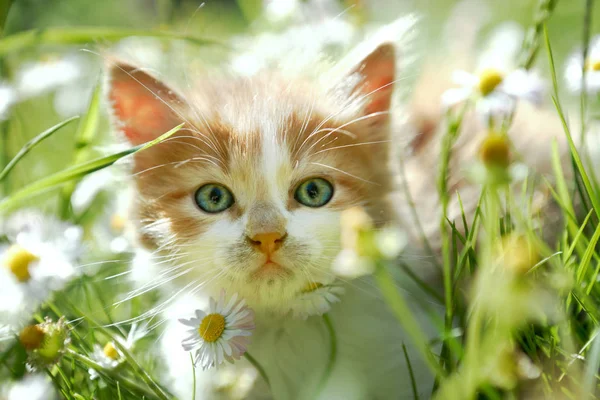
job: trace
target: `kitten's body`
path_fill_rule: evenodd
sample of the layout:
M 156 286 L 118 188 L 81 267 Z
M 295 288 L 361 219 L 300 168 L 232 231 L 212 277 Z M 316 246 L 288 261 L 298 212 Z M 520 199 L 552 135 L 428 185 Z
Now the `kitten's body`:
M 312 70 L 309 78 L 271 69 L 245 77 L 200 77 L 192 79 L 189 86 L 178 94 L 145 73 L 127 65 L 111 66 L 111 96 L 116 118 L 127 139 L 134 144 L 145 142 L 185 121 L 185 128 L 167 141 L 136 155 L 133 168 L 136 191 L 133 219 L 142 244 L 152 252 L 151 260 L 159 270 L 151 272 L 146 288 L 160 284 L 171 303 L 165 310 L 167 321 L 162 341 L 175 392 L 181 398 L 190 398 L 192 383 L 189 355 L 180 348 L 183 331 L 176 318 L 188 316 L 222 288 L 239 293 L 256 312 L 256 326 L 249 352 L 264 366 L 271 381 L 272 393 L 259 378 L 251 391 L 250 398 L 313 399 L 329 356 L 330 340 L 324 321 L 318 316 L 296 321 L 287 313 L 290 303 L 309 282 L 330 283 L 335 279 L 329 266 L 340 249 L 339 215 L 344 210 L 357 205 L 365 207 L 379 226 L 395 221 L 395 215 L 409 216 L 406 200 L 390 207 L 397 184 L 391 164 L 391 127 L 405 116 L 388 113 L 396 77 L 394 48 L 385 37 L 362 47 L 355 64 L 340 74 L 317 80 Z M 429 396 L 432 376 L 388 308 L 370 277 L 344 284 L 347 290 L 340 303 L 333 305 L 330 315 L 337 336 L 338 354 L 332 374 L 320 396 L 327 399 L 379 399 L 408 397 L 413 392 L 402 346 L 406 345 L 421 397 Z M 434 140 L 424 140 L 407 161 L 409 190 L 425 212 L 424 221 L 439 221 L 435 191 L 436 147 Z M 194 192 L 202 183 L 220 182 L 231 190 L 237 203 L 220 215 L 203 213 L 194 202 Z M 330 180 L 336 189 L 333 199 L 321 209 L 305 207 L 295 201 L 293 191 L 304 179 L 317 176 Z M 284 271 L 263 273 L 264 256 L 247 241 L 257 232 L 286 232 L 286 241 L 272 259 L 284 267 Z M 230 396 L 215 389 L 220 372 L 199 370 L 198 399 Z M 428 311 L 438 312 L 407 279 L 398 276 L 399 285 L 411 303 L 425 305 Z M 429 257 L 410 257 L 409 262 L 422 275 L 431 270 Z M 228 368 L 242 375 L 247 365 L 244 360 Z M 459 150 L 455 160 L 465 160 L 474 146 Z M 467 138 L 478 132 L 476 127 L 470 127 Z M 434 332 L 423 323 L 426 334 Z M 435 229 L 427 229 L 433 240 Z

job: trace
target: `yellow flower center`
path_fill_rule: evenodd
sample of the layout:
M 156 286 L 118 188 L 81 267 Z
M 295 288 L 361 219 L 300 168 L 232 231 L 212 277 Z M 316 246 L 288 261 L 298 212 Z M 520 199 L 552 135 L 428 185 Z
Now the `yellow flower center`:
M 218 340 L 221 336 L 225 328 L 225 319 L 221 314 L 214 313 L 206 316 L 202 321 L 198 331 L 203 340 L 207 342 L 214 342 Z
M 587 60 L 587 62 L 585 64 L 585 70 L 590 71 L 600 71 L 600 60 Z
M 39 259 L 39 258 L 21 246 L 14 244 L 6 251 L 3 262 L 20 282 L 27 282 L 31 277 L 29 269 L 31 263 Z
M 539 260 L 539 256 L 533 243 L 523 236 L 512 234 L 504 237 L 500 243 L 500 249 L 504 267 L 518 274 L 523 274 L 530 270 Z
M 115 214 L 111 217 L 110 222 L 110 227 L 114 233 L 120 234 L 124 230 L 125 224 L 125 220 L 122 215 L 116 214 Z
M 490 133 L 484 140 L 480 148 L 480 157 L 484 164 L 489 167 L 497 167 L 506 168 L 510 163 L 510 145 L 506 136 L 506 135 L 495 133 Z
M 109 342 L 104 346 L 103 351 L 104 355 L 109 358 L 113 360 L 118 360 L 119 358 L 119 354 L 113 343 L 114 342 Z
M 323 284 L 316 282 L 309 282 L 309 283 L 305 285 L 306 286 L 302 289 L 302 293 L 307 293 L 312 292 L 323 286 Z
M 503 74 L 499 71 L 495 69 L 485 69 L 480 73 L 479 80 L 479 90 L 483 96 L 486 96 L 495 90 L 498 85 L 502 82 L 504 78 Z
M 19 333 L 19 340 L 26 350 L 31 350 L 38 349 L 42 343 L 44 338 L 45 334 L 42 328 L 38 325 L 31 325 L 26 327 Z

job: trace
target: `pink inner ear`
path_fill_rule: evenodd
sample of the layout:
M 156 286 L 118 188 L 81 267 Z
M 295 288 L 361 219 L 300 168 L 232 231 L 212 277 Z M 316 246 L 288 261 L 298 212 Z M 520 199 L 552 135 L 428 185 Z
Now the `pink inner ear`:
M 391 95 L 393 88 L 393 76 L 385 76 L 366 83 L 363 90 L 366 94 L 370 93 L 370 100 L 365 109 L 365 114 L 370 114 L 389 110 L 391 103 Z
M 113 70 L 113 78 L 110 93 L 114 115 L 120 122 L 121 127 L 128 141 L 134 145 L 142 144 L 156 138 L 178 124 L 179 120 L 170 107 L 177 101 L 175 95 L 167 95 L 172 92 L 147 74 L 128 68 L 119 67 Z
M 357 88 L 363 95 L 368 97 L 364 112 L 368 115 L 369 114 L 388 111 L 391 104 L 391 99 L 395 74 L 395 54 L 393 45 L 386 43 L 377 48 L 363 60 L 358 70 L 362 77 L 362 83 Z M 373 122 L 376 122 L 382 118 L 375 117 Z

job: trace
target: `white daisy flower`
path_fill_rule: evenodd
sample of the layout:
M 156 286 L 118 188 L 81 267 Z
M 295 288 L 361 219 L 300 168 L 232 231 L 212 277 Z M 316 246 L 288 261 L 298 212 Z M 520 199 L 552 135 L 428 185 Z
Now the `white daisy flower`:
M 24 317 L 48 297 L 52 290 L 61 290 L 67 282 L 76 275 L 74 264 L 81 250 L 81 244 L 82 232 L 80 228 L 61 222 L 31 211 L 25 211 L 13 215 L 7 222 L 3 230 L 9 240 L 8 244 L 0 245 L 0 317 L 5 324 L 14 324 L 16 320 Z
M 30 400 L 51 400 L 57 398 L 56 392 L 49 378 L 44 374 L 33 374 L 25 376 L 22 380 L 12 383 L 7 391 L 6 400 L 21 400 L 25 399 Z
M 20 68 L 16 80 L 16 84 L 17 90 L 21 97 L 26 98 L 37 96 L 51 91 L 59 87 L 70 83 L 82 77 L 83 69 L 79 58 L 74 56 L 66 56 L 64 57 L 54 57 L 41 61 L 27 63 Z
M 442 97 L 442 104 L 446 109 L 470 99 L 475 100 L 478 113 L 484 118 L 485 122 L 489 122 L 491 118 L 502 120 L 513 113 L 517 100 L 522 99 L 539 105 L 543 100 L 544 88 L 543 81 L 536 73 L 517 68 L 514 63 L 519 54 L 524 34 L 522 27 L 515 23 L 509 21 L 498 26 L 484 45 L 474 73 L 470 73 L 463 71 L 456 71 L 453 77 L 454 82 L 460 87 L 447 90 Z
M 583 55 L 581 50 L 573 53 L 569 58 L 566 65 L 565 75 L 568 87 L 571 91 L 577 93 L 581 92 L 583 84 L 583 72 L 585 68 L 585 76 L 586 90 L 590 93 L 594 94 L 600 92 L 600 36 L 596 36 L 591 40 L 587 59 L 584 65 Z
M 17 101 L 17 94 L 14 88 L 6 83 L 0 83 L 0 119 L 4 120 L 8 118 L 10 109 L 13 104 Z
M 274 23 L 282 21 L 287 19 L 292 16 L 299 11 L 300 5 L 299 0 L 266 0 L 264 4 L 264 14 L 267 20 Z
M 544 83 L 536 73 L 521 69 L 511 71 L 490 67 L 480 69 L 475 75 L 464 71 L 456 71 L 453 75 L 453 81 L 461 87 L 447 90 L 442 96 L 442 106 L 449 108 L 470 99 L 477 101 L 477 109 L 486 121 L 495 118 L 503 119 L 512 113 L 519 99 L 528 101 L 538 105 L 542 103 L 544 91 Z
M 333 272 L 338 276 L 349 279 L 353 279 L 374 273 L 376 268 L 375 264 L 371 258 L 360 255 L 356 250 L 349 248 L 341 250 L 333 261 L 332 268 Z
M 399 256 L 402 251 L 405 247 L 408 241 L 407 234 L 398 228 L 390 226 L 388 226 L 381 229 L 375 233 L 375 246 L 383 258 L 388 259 L 393 259 Z
M 311 316 L 318 315 L 320 316 L 330 311 L 332 304 L 340 301 L 340 296 L 345 292 L 344 288 L 336 284 L 326 285 L 316 282 L 310 282 L 298 295 L 298 296 L 291 304 L 290 309 L 294 318 L 306 319 Z
M 102 346 L 98 344 L 94 344 L 94 351 L 91 358 L 106 369 L 114 369 L 124 361 L 124 356 L 115 343 L 111 341 Z M 132 350 L 136 342 L 145 337 L 148 332 L 145 326 L 143 327 L 138 327 L 137 323 L 134 323 L 131 328 L 126 338 L 116 337 L 117 341 L 128 350 Z M 99 375 L 94 369 L 90 368 L 88 371 L 92 380 L 96 379 Z
M 126 217 L 130 203 L 128 190 L 124 188 L 125 176 L 121 174 L 119 170 L 112 167 L 85 176 L 77 186 L 71 198 L 71 204 L 74 211 L 78 214 L 83 213 L 89 208 L 96 197 L 102 192 L 107 193 L 111 198 L 105 207 L 104 214 L 98 217 L 98 221 L 93 227 L 93 240 L 105 251 L 107 250 L 114 254 L 121 254 L 132 250 L 132 244 L 130 239 L 126 234 Z
M 188 319 L 178 319 L 181 323 L 191 328 L 189 332 L 190 336 L 181 342 L 185 351 L 197 351 L 193 362 L 199 364 L 205 369 L 218 366 L 225 361 L 232 362 L 239 359 L 245 353 L 250 341 L 249 337 L 255 327 L 254 322 L 254 312 L 246 306 L 244 300 L 238 300 L 237 292 L 226 304 L 225 297 L 225 291 L 222 290 L 218 303 L 211 297 L 208 314 L 200 310 L 195 310 L 195 317 Z

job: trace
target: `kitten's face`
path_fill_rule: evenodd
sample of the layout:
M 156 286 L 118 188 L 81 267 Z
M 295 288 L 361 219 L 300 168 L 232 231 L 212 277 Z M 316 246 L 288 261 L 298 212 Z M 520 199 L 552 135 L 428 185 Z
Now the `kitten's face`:
M 393 49 L 387 45 L 377 49 L 356 70 L 362 74 L 354 77 L 355 87 L 344 96 L 301 82 L 282 81 L 273 74 L 255 77 L 201 83 L 183 97 L 176 95 L 148 75 L 123 65 L 112 69 L 111 97 L 115 113 L 128 140 L 134 144 L 145 142 L 184 121 L 186 127 L 164 142 L 135 156 L 135 167 L 137 224 L 142 241 L 165 257 L 165 275 L 190 290 L 216 291 L 223 287 L 246 298 L 253 307 L 286 312 L 287 303 L 311 282 L 328 283 L 332 281 L 331 262 L 339 251 L 339 214 L 345 209 L 358 205 L 368 207 L 377 217 L 384 218 L 385 196 L 390 186 L 387 166 L 388 109 L 393 77 Z

